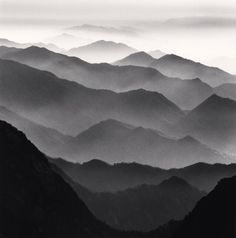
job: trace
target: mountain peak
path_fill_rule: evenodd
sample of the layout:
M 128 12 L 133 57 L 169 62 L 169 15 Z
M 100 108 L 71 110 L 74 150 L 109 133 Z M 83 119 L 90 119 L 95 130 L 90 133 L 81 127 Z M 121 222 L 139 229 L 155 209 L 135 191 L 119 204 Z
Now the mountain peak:
M 173 176 L 169 178 L 160 183 L 160 185 L 158 186 L 164 187 L 168 187 L 172 186 L 170 187 L 181 186 L 191 186 L 190 184 L 183 179 L 177 176 Z
M 98 169 L 110 167 L 111 165 L 101 160 L 97 159 L 92 159 L 92 160 L 85 162 L 80 166 L 83 166 L 85 168 L 91 168 L 89 169 L 94 168 L 92 169 L 100 168 Z

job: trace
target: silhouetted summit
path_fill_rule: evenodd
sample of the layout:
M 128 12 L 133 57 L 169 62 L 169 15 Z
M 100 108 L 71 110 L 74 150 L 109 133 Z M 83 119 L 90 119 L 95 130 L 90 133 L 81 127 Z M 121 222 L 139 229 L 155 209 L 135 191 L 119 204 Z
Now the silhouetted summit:
M 236 237 L 236 175 L 235 177 L 222 179 L 218 184 L 213 191 L 199 201 L 191 213 L 188 215 L 186 217 L 182 223 L 181 227 L 173 237 L 174 238 L 200 238 L 224 238 L 222 237 L 232 238 Z

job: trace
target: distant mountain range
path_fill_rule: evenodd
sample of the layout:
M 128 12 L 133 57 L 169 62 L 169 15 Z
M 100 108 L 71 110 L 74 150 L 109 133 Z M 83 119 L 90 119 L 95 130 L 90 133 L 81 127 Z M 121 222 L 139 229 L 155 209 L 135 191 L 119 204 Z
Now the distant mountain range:
M 186 79 L 199 78 L 204 82 L 208 84 L 213 87 L 219 86 L 220 84 L 227 83 L 236 83 L 236 77 L 218 68 L 212 67 L 207 66 L 197 62 L 187 59 L 181 57 L 173 54 L 169 54 L 171 55 L 166 55 L 155 61 L 150 66 L 158 70 L 165 75 L 171 77 L 177 77 L 182 79 Z
M 157 167 L 153 167 L 136 163 L 117 163 L 113 165 L 106 163 L 103 161 L 95 159 L 82 164 L 69 162 L 61 159 L 51 159 L 50 161 L 55 164 L 60 168 L 75 181 L 86 187 L 92 191 L 99 192 L 108 192 L 110 191 L 115 192 L 142 185 L 142 184 L 157 185 L 163 181 L 173 176 L 178 176 L 199 189 L 209 192 L 214 188 L 219 180 L 225 177 L 230 177 L 236 175 L 236 164 L 224 165 L 226 164 L 215 164 L 197 163 L 193 165 L 177 169 L 170 169 L 166 170 Z
M 59 77 L 78 82 L 90 88 L 103 89 L 109 89 L 117 92 L 137 89 L 142 88 L 152 91 L 156 91 L 164 95 L 183 109 L 192 109 L 198 105 L 211 95 L 213 91 L 212 88 L 198 79 L 190 80 L 183 80 L 175 78 L 168 78 L 156 70 L 151 68 L 132 66 L 126 66 L 120 67 L 107 64 L 90 64 L 77 58 L 55 53 L 42 48 L 35 47 L 31 47 L 19 52 L 11 52 L 0 55 L 3 58 L 11 59 L 29 65 L 33 67 L 52 72 Z M 1 50 L 6 52 L 6 48 Z M 144 53 L 145 56 L 148 56 Z
M 217 163 L 218 162 L 224 163 L 234 161 L 230 156 L 222 155 L 218 152 L 211 149 L 189 136 L 179 139 L 168 138 L 160 132 L 142 127 L 136 127 L 122 123 L 118 121 L 110 119 L 97 124 L 84 131 L 70 141 L 66 150 L 66 154 L 63 150 L 59 154 L 63 157 L 75 161 L 84 161 L 89 160 L 92 158 L 101 158 L 108 163 L 127 162 L 133 162 L 133 161 L 141 163 L 144 161 L 148 164 L 165 168 L 176 167 L 180 167 L 199 162 Z
M 20 43 L 8 40 L 9 39 L 0 38 L 0 47 L 2 46 L 18 48 L 25 48 L 29 47 L 33 45 L 39 47 L 44 47 L 48 49 L 49 50 L 56 52 L 61 52 L 62 50 L 57 46 L 55 44 L 49 43 L 46 44 L 46 43 L 39 42 L 35 43 Z M 2 49 L 1 50 L 2 52 Z
M 151 67 L 156 69 L 163 74 L 169 77 L 179 78 L 184 79 L 189 79 L 200 78 L 204 82 L 213 87 L 219 86 L 220 84 L 227 83 L 236 83 L 236 77 L 218 68 L 210 67 L 194 61 L 180 57 L 180 56 L 172 54 L 163 55 L 157 59 L 153 55 L 142 52 L 137 52 L 139 53 L 132 54 L 120 60 L 115 62 L 114 64 L 119 65 L 134 65 L 138 66 Z
M 123 35 L 127 35 L 132 36 L 137 34 L 136 29 L 129 27 L 114 27 L 98 25 L 87 24 L 83 24 L 83 25 L 74 26 L 66 29 L 71 31 L 78 32 L 97 33 L 110 34 L 115 35 L 113 34 Z
M 49 128 L 29 120 L 3 107 L 0 107 L 0 119 L 9 122 L 24 132 L 37 147 L 48 155 L 55 157 L 61 157 L 79 162 L 96 158 L 101 158 L 109 163 L 122 162 L 143 162 L 145 157 L 145 163 L 156 166 L 162 167 L 180 167 L 199 162 L 203 162 L 214 163 L 219 162 L 224 163 L 234 161 L 233 157 L 223 154 L 213 150 L 189 136 L 181 139 L 168 138 L 162 133 L 154 130 L 137 127 L 120 122 L 113 119 L 109 119 L 92 126 L 75 137 L 65 135 L 54 129 Z
M 118 59 L 126 56 L 137 51 L 137 50 L 126 45 L 122 43 L 117 43 L 112 41 L 108 41 L 100 40 L 84 46 L 82 46 L 75 48 L 70 49 L 67 53 L 69 55 L 76 56 L 86 61 L 93 63 L 112 62 Z
M 142 90 L 138 90 L 122 93 L 115 93 L 111 91 L 90 89 L 76 83 L 61 79 L 48 72 L 38 70 L 16 62 L 5 60 L 0 60 L 0 104 L 13 111 L 31 120 L 48 127 L 55 129 L 66 134 L 76 134 L 102 120 L 112 118 L 118 120 L 137 126 L 141 125 L 147 127 L 158 129 L 166 126 L 166 124 L 177 122 L 184 114 L 175 104 L 171 102 L 159 93 Z M 19 95 L 19 89 L 21 89 L 21 93 Z
M 236 144 L 236 102 L 230 99 L 226 98 L 222 98 L 216 95 L 213 95 L 210 97 L 189 113 L 175 125 L 173 126 L 173 130 L 179 131 L 181 135 L 191 135 L 210 146 L 214 148 L 218 148 L 218 150 L 225 151 L 232 153 L 236 152 L 235 142 Z

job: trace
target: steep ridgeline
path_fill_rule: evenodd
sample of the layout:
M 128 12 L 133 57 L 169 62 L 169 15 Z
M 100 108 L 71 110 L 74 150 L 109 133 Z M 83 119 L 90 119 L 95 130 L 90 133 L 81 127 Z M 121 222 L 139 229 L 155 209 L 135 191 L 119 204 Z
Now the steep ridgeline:
M 169 77 L 179 78 L 184 79 L 189 79 L 200 78 L 204 82 L 213 87 L 226 83 L 236 83 L 236 77 L 218 68 L 207 66 L 197 62 L 187 59 L 181 57 L 177 55 L 171 54 L 165 55 L 156 59 L 149 54 L 142 52 L 138 52 L 130 55 L 114 63 L 115 65 L 126 66 L 128 65 L 139 66 L 154 68 L 163 74 Z
M 137 89 L 142 88 L 147 90 L 154 91 L 161 93 L 179 106 L 184 109 L 192 109 L 212 94 L 212 88 L 208 85 L 196 77 L 190 78 L 194 80 L 183 80 L 176 78 L 168 78 L 155 69 L 151 68 L 132 66 L 117 66 L 106 64 L 90 64 L 78 58 L 55 53 L 44 48 L 34 47 L 30 47 L 19 52 L 11 52 L 7 54 L 0 54 L 2 58 L 11 59 L 39 69 L 49 71 L 62 78 L 77 82 L 91 88 L 100 89 L 109 89 L 117 92 Z
M 65 135 L 55 130 L 41 125 L 34 122 L 15 113 L 4 107 L 0 106 L 0 120 L 3 120 L 9 123 L 20 130 L 23 131 L 33 144 L 37 146 L 38 149 L 43 152 L 50 156 L 59 156 L 60 151 L 66 150 L 67 146 L 73 138 L 73 137 Z
M 26 138 L 24 134 L 8 124 L 0 120 L 0 167 L 1 171 L 0 176 L 0 188 L 1 192 L 0 201 L 0 231 L 1 237 L 15 238 L 24 237 L 44 238 L 55 237 L 61 238 L 72 237 L 98 238 L 117 237 L 139 237 L 139 234 L 126 233 L 115 231 L 96 219 L 81 200 L 77 196 L 71 187 L 56 173 L 52 169 L 45 156 Z
M 213 87 L 217 86 L 224 83 L 236 83 L 236 77 L 218 68 L 212 67 L 207 66 L 197 62 L 195 62 L 191 60 L 183 58 L 177 55 L 171 54 L 162 57 L 153 62 L 150 66 L 158 70 L 165 75 L 169 77 L 176 77 L 184 79 L 199 78 L 204 82 L 208 84 Z
M 200 238 L 198 237 L 207 238 L 221 238 L 223 237 L 232 238 L 236 237 L 236 177 L 222 179 L 217 185 L 213 191 L 199 201 L 191 213 L 185 218 L 175 234 L 172 238 Z
M 168 222 L 173 219 L 183 219 L 193 208 L 198 200 L 206 194 L 193 187 L 183 180 L 177 177 L 172 177 L 169 179 L 164 181 L 159 185 L 141 185 L 137 187 L 114 193 L 95 193 L 90 191 L 78 184 L 77 184 L 64 176 L 77 193 L 79 197 L 83 200 L 91 211 L 97 218 L 118 229 L 125 230 L 132 230 L 147 231 L 152 230 Z
M 235 143 L 236 145 L 236 102 L 230 99 L 221 97 L 216 95 L 213 95 L 210 97 L 197 107 L 189 113 L 174 126 L 172 132 L 176 131 L 178 135 L 184 136 L 185 135 L 191 135 L 211 147 L 223 152 L 235 154 L 236 150 Z
M 0 105 L 4 106 L 13 111 L 20 114 L 29 119 L 45 126 L 55 129 L 66 134 L 77 134 L 83 130 L 100 121 L 112 118 L 126 122 L 134 125 L 160 129 L 168 124 L 171 124 L 179 120 L 183 116 L 183 112 L 173 103 L 160 94 L 155 92 L 150 92 L 143 90 L 138 90 L 122 93 L 115 93 L 111 91 L 90 89 L 76 83 L 61 79 L 48 72 L 38 70 L 12 61 L 4 60 L 0 60 Z
M 220 154 L 220 153 L 202 144 L 190 136 L 180 139 L 167 138 L 163 133 L 153 130 L 140 127 L 136 127 L 114 120 L 109 119 L 101 122 L 84 131 L 67 143 L 68 147 L 59 153 L 64 158 L 79 162 L 89 160 L 92 158 L 101 158 L 106 162 L 110 163 L 131 162 L 143 163 L 144 161 L 147 164 L 164 168 L 183 167 L 197 162 L 220 163 L 232 162 L 234 160 L 229 156 Z
M 115 192 L 139 186 L 143 184 L 156 185 L 160 184 L 163 181 L 173 176 L 178 176 L 199 189 L 209 192 L 214 188 L 219 180 L 225 177 L 230 177 L 236 175 L 236 164 L 224 165 L 226 164 L 214 164 L 212 165 L 204 163 L 199 163 L 179 169 L 173 169 L 167 170 L 135 163 L 119 163 L 112 165 L 99 160 L 92 160 L 82 164 L 69 162 L 61 159 L 50 159 L 51 162 L 56 165 L 75 181 L 88 188 L 92 191 L 100 192 L 109 191 Z

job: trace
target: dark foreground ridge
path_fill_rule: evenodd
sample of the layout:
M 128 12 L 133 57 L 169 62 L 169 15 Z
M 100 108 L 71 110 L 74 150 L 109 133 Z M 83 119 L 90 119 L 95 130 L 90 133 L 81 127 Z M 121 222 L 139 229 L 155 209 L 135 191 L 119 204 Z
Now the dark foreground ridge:
M 0 202 L 0 237 L 15 238 L 43 238 L 81 237 L 85 238 L 96 237 L 133 237 L 133 234 L 120 232 L 112 229 L 97 220 L 94 217 L 72 189 L 59 175 L 52 170 L 45 156 L 26 138 L 24 134 L 8 124 L 0 120 L 0 166 L 1 170 L 0 187 L 1 191 Z M 140 237 L 136 234 L 135 237 Z
M 200 238 L 235 238 L 236 224 L 236 176 L 231 178 L 224 179 L 220 181 L 214 190 L 205 197 L 201 199 L 193 210 L 182 222 L 172 222 L 150 233 L 122 232 L 113 229 L 99 221 L 92 215 L 85 205 L 77 196 L 71 187 L 52 169 L 45 156 L 26 138 L 24 134 L 5 122 L 0 121 L 0 187 L 1 191 L 0 196 L 0 237 L 9 238 L 50 238 L 82 237 L 85 238 L 116 238 L 120 237 L 125 238 L 153 237 L 158 238 Z

